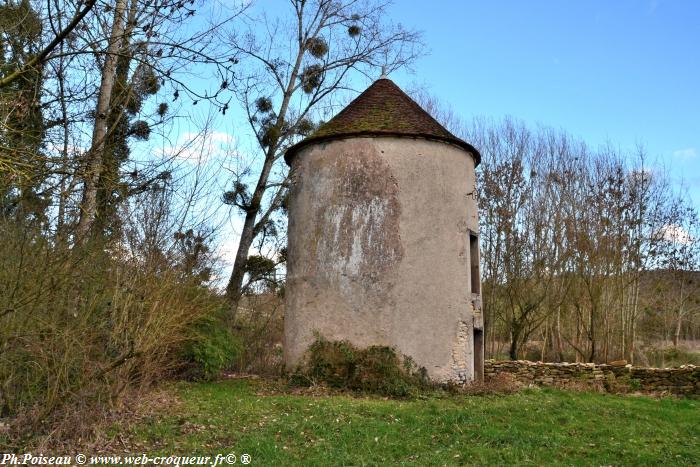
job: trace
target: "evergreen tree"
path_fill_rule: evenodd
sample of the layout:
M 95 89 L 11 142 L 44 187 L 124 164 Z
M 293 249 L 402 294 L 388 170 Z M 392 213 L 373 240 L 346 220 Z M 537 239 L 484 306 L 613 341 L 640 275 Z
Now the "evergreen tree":
M 43 68 L 39 65 L 29 68 L 0 93 L 0 114 L 4 116 L 0 129 L 0 164 L 4 170 L 0 171 L 0 211 L 3 215 L 45 224 L 48 198 L 41 191 L 47 177 L 47 164 L 43 153 L 44 121 L 42 113 L 41 99 L 43 79 Z M 0 79 L 22 67 L 40 52 L 42 29 L 41 19 L 28 0 L 17 2 L 9 0 L 0 5 Z

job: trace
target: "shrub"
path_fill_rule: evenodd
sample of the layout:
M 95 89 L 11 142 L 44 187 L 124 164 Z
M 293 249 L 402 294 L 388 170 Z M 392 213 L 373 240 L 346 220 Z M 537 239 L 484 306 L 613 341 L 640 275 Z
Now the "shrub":
M 119 403 L 124 393 L 141 389 L 172 375 L 181 367 L 180 357 L 183 346 L 192 339 L 193 326 L 222 307 L 222 301 L 195 278 L 188 277 L 162 255 L 128 255 L 110 245 L 94 244 L 71 248 L 50 241 L 31 229 L 0 218 L 0 376 L 0 418 L 9 418 L 13 439 L 18 440 L 48 434 L 55 438 L 82 436 L 105 411 Z
M 630 378 L 629 383 L 630 389 L 634 391 L 640 391 L 642 388 L 641 381 L 638 379 L 634 378 Z
M 193 379 L 210 380 L 215 379 L 224 369 L 228 368 L 241 356 L 242 350 L 240 339 L 233 335 L 224 316 L 225 308 L 212 316 L 204 317 L 194 325 L 194 334 L 191 340 L 185 345 L 183 356 L 185 376 Z
M 618 375 L 609 374 L 603 384 L 606 391 L 612 393 L 626 394 L 632 392 L 642 390 L 641 382 L 639 379 L 633 378 L 628 374 Z
M 281 375 L 283 367 L 282 346 L 284 326 L 283 319 L 284 312 L 283 299 L 279 290 L 274 291 L 269 289 L 259 293 L 248 293 L 242 297 L 235 319 L 235 333 L 242 344 L 242 351 L 233 368 L 238 372 L 277 377 Z
M 393 397 L 406 397 L 430 386 L 425 368 L 418 368 L 411 358 L 398 354 L 394 348 L 383 346 L 372 346 L 362 349 L 357 348 L 347 341 L 330 341 L 318 336 L 307 351 L 305 360 L 297 371 L 290 379 L 291 384 L 322 383 L 332 387 Z
M 349 387 L 351 381 L 356 371 L 357 361 L 357 350 L 348 341 L 330 341 L 326 340 L 321 337 L 317 338 L 308 350 L 308 360 L 306 364 L 306 370 L 301 373 L 307 373 L 309 377 L 322 382 L 332 387 L 342 388 Z

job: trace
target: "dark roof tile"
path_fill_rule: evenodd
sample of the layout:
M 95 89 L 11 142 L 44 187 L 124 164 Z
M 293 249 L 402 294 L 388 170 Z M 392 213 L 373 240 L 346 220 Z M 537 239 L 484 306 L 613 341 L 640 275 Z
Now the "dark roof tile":
M 462 147 L 473 155 L 477 166 L 480 161 L 480 155 L 476 149 L 468 143 L 454 136 L 389 79 L 382 78 L 376 81 L 333 118 L 308 137 L 288 149 L 284 157 L 288 164 L 300 149 L 311 144 L 341 138 L 357 136 L 396 136 L 419 137 L 447 142 Z

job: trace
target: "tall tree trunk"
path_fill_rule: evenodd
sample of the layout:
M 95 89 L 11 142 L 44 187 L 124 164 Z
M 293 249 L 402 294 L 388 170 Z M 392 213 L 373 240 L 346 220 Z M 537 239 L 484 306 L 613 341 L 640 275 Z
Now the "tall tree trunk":
M 59 87 L 59 97 L 61 112 L 63 134 L 62 135 L 61 164 L 61 170 L 65 173 L 61 175 L 59 185 L 58 206 L 56 226 L 56 238 L 59 244 L 65 241 L 64 229 L 66 205 L 68 198 L 68 193 L 67 174 L 69 169 L 68 150 L 70 134 L 68 110 L 66 101 L 65 78 L 65 58 L 63 57 L 64 49 L 64 42 L 59 43 L 59 52 L 61 55 L 58 62 L 57 76 L 56 77 Z M 63 29 L 62 20 L 63 13 L 58 8 L 58 2 L 55 0 L 54 4 L 59 12 L 57 16 L 58 26 L 59 30 Z
M 550 326 L 549 319 L 547 319 L 544 326 L 543 339 L 543 344 L 542 342 L 540 361 L 545 361 L 546 355 L 546 349 L 549 341 L 548 336 L 549 338 L 549 334 Z
M 243 281 L 245 274 L 245 263 L 248 257 L 249 251 L 254 239 L 254 230 L 256 213 L 249 211 L 246 215 L 231 275 L 226 290 L 227 297 L 231 306 L 232 318 L 234 318 L 236 313 L 241 296 L 243 292 L 242 287 Z
M 234 319 L 243 292 L 242 287 L 245 274 L 245 264 L 247 260 L 250 248 L 261 227 L 262 220 L 256 223 L 257 217 L 261 210 L 263 197 L 268 187 L 268 182 L 273 165 L 277 157 L 280 141 L 272 141 L 266 152 L 265 161 L 256 185 L 245 219 L 231 275 L 227 287 L 226 292 L 231 308 L 231 318 Z M 295 64 L 290 75 L 282 102 L 277 117 L 275 125 L 277 129 L 281 129 L 286 119 L 289 106 L 299 74 L 305 50 L 303 39 L 301 11 L 298 18 L 299 24 L 298 50 Z
M 118 58 L 118 54 L 121 49 L 124 36 L 125 20 L 125 15 L 127 0 L 116 0 L 114 15 L 111 32 L 101 76 L 101 81 L 98 95 L 91 146 L 86 155 L 87 159 L 84 177 L 84 185 L 81 206 L 80 218 L 76 230 L 76 242 L 82 242 L 89 236 L 97 214 L 97 200 L 98 186 L 102 170 L 102 157 L 108 130 L 107 122 L 109 117 L 112 92 L 115 82 Z
M 597 312 L 595 306 L 593 306 L 590 311 L 590 315 L 588 335 L 590 344 L 590 352 L 587 361 L 592 364 L 595 360 L 597 352 L 596 341 L 596 332 L 595 327 L 597 324 L 597 322 L 594 318 Z
M 678 311 L 675 327 L 675 331 L 672 338 L 674 348 L 677 347 L 679 342 L 681 333 L 682 325 L 682 320 L 683 316 L 682 309 Z
M 557 307 L 556 327 L 557 347 L 557 351 L 559 362 L 565 362 L 562 343 L 561 326 L 561 306 Z
M 635 344 L 636 336 L 637 319 L 639 304 L 639 297 L 640 289 L 639 278 L 639 274 L 637 271 L 634 281 L 634 286 L 632 299 L 633 299 L 630 322 L 630 333 L 631 339 L 630 339 L 629 362 L 634 365 Z
M 512 360 L 518 360 L 519 342 L 522 328 L 517 321 L 513 321 L 511 325 L 511 335 L 509 351 L 509 358 Z

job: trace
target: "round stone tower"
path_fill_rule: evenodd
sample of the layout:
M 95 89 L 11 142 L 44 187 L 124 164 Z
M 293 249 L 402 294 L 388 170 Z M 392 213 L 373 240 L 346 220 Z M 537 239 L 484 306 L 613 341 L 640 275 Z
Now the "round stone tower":
M 347 340 L 358 346 L 387 345 L 413 358 L 433 380 L 467 382 L 483 376 L 483 322 L 480 297 L 478 232 L 475 169 L 481 158 L 476 148 L 451 134 L 390 80 L 381 77 L 318 131 L 289 149 L 284 158 L 291 168 L 285 322 L 285 362 L 291 368 L 299 362 L 317 333 L 330 340 Z

